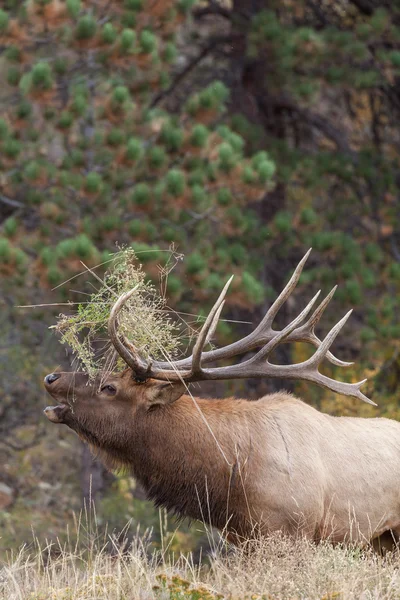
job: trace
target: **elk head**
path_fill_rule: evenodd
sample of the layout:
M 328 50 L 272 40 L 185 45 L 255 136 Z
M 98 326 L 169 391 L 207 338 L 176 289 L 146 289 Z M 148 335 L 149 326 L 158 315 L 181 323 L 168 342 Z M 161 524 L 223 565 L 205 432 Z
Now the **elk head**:
M 92 382 L 84 373 L 53 373 L 45 377 L 45 387 L 59 405 L 45 409 L 46 416 L 54 423 L 64 423 L 94 443 L 105 443 L 110 437 L 110 431 L 119 431 L 119 445 L 126 439 L 123 426 L 130 427 L 135 415 L 161 408 L 178 400 L 189 383 L 207 380 L 222 380 L 238 378 L 254 378 L 269 377 L 307 380 L 338 393 L 354 397 L 373 404 L 359 389 L 365 380 L 357 383 L 339 382 L 320 373 L 318 369 L 325 357 L 335 365 L 346 366 L 351 364 L 338 359 L 328 350 L 350 315 L 351 310 L 334 326 L 322 342 L 316 335 L 314 329 L 335 292 L 336 286 L 309 316 L 319 294 L 315 295 L 299 315 L 280 332 L 271 328 L 276 314 L 295 288 L 310 251 L 308 251 L 297 267 L 290 280 L 255 330 L 244 338 L 227 346 L 204 352 L 204 346 L 208 343 L 216 328 L 231 279 L 227 283 L 210 312 L 199 334 L 190 357 L 181 360 L 166 362 L 143 359 L 135 347 L 118 330 L 118 315 L 134 290 L 123 294 L 116 302 L 111 311 L 108 324 L 109 337 L 115 349 L 129 367 L 123 373 L 101 374 Z M 312 357 L 301 363 L 289 365 L 274 365 L 267 359 L 280 343 L 300 342 L 310 343 L 317 348 Z M 238 364 L 220 367 L 206 368 L 207 364 L 253 351 L 257 350 L 251 357 Z
M 172 383 L 136 376 L 130 368 L 120 373 L 99 374 L 94 380 L 90 380 L 87 374 L 80 372 L 58 372 L 47 375 L 44 380 L 45 388 L 58 404 L 45 409 L 46 416 L 52 422 L 67 425 L 91 443 L 100 447 L 119 444 L 127 439 L 132 428 L 132 422 L 139 411 L 146 412 L 171 403 L 178 399 L 185 392 L 185 386 L 181 382 Z

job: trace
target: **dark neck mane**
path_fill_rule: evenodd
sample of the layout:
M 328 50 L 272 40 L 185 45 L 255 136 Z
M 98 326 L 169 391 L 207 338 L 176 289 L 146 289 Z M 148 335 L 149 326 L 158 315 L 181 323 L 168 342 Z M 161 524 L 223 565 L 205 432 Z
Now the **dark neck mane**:
M 193 409 L 193 402 L 190 397 L 184 396 L 171 406 L 160 407 L 150 411 L 141 408 L 135 416 L 131 446 L 124 451 L 124 457 L 119 453 L 101 452 L 103 460 L 112 467 L 118 464 L 129 469 L 145 490 L 148 496 L 158 507 L 163 507 L 181 517 L 188 517 L 200 520 L 222 529 L 229 523 L 229 529 L 239 531 L 243 529 L 245 517 L 234 508 L 243 504 L 243 484 L 237 476 L 237 461 L 233 431 L 229 435 L 229 442 L 220 439 L 220 431 L 215 431 L 215 436 L 222 447 L 223 455 L 207 426 L 197 411 Z M 224 401 L 198 400 L 208 422 L 213 420 L 213 413 L 219 417 L 213 425 L 224 423 L 224 415 L 221 411 Z M 213 404 L 211 413 L 207 415 L 208 403 Z M 217 413 L 214 402 L 219 404 Z

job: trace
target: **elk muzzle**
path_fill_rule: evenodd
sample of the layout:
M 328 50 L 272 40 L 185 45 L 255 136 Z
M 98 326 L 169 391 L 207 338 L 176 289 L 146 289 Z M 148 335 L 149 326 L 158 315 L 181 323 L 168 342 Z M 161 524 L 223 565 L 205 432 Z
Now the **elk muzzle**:
M 49 420 L 54 423 L 63 423 L 65 422 L 64 418 L 66 413 L 70 411 L 70 405 L 63 399 L 57 398 L 57 386 L 54 386 L 54 382 L 61 378 L 61 373 L 52 373 L 47 375 L 44 379 L 45 388 L 49 393 L 52 397 L 58 401 L 61 400 L 60 404 L 53 406 L 49 406 L 44 409 L 44 413 Z

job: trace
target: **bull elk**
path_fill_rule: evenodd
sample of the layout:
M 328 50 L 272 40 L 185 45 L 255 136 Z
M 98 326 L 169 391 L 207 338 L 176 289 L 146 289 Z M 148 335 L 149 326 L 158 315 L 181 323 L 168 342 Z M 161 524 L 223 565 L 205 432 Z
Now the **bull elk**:
M 59 405 L 45 408 L 46 417 L 52 422 L 65 424 L 76 432 L 101 458 L 108 468 L 127 467 L 156 504 L 183 516 L 201 520 L 227 532 L 233 542 L 279 530 L 291 535 L 300 534 L 316 541 L 320 540 L 368 542 L 390 532 L 396 540 L 400 532 L 400 423 L 382 418 L 333 417 L 320 412 L 288 393 L 274 393 L 253 401 L 232 398 L 208 399 L 193 397 L 186 386 L 191 382 L 257 377 L 296 378 L 312 382 L 338 393 L 354 397 L 373 404 L 360 390 L 362 383 L 340 383 L 320 373 L 318 369 L 324 358 L 339 366 L 348 366 L 328 350 L 350 315 L 351 310 L 332 329 L 322 342 L 313 331 L 333 295 L 335 287 L 312 313 L 318 293 L 290 324 L 280 331 L 272 329 L 274 318 L 297 284 L 310 250 L 301 261 L 284 289 L 255 330 L 246 337 L 227 346 L 207 351 L 203 349 L 215 331 L 229 284 L 229 280 L 202 327 L 190 357 L 170 362 L 144 360 L 133 345 L 118 331 L 118 315 L 132 292 L 120 296 L 111 310 L 108 326 L 110 340 L 128 367 L 124 372 L 99 375 L 99 379 L 91 382 L 83 372 L 59 372 L 46 375 L 45 388 Z M 271 364 L 268 358 L 280 343 L 306 342 L 317 348 L 307 361 L 290 365 Z M 208 364 L 254 351 L 251 357 L 238 364 L 216 367 Z

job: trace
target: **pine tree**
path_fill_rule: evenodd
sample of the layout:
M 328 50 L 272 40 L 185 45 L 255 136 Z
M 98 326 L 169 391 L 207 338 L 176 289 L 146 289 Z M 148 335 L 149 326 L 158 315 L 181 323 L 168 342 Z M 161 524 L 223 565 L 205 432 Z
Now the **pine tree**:
M 193 1 L 187 0 L 147 3 L 137 0 L 127 0 L 115 3 L 74 0 L 30 0 L 19 6 L 11 2 L 0 14 L 0 30 L 9 92 L 0 126 L 0 189 L 4 198 L 22 210 L 5 222 L 0 240 L 0 272 L 27 287 L 33 279 L 43 289 L 50 289 L 82 271 L 82 262 L 89 267 L 108 261 L 116 245 L 132 245 L 150 274 L 157 274 L 156 264 L 163 263 L 164 250 L 172 244 L 187 256 L 180 270 L 168 278 L 168 292 L 177 302 L 189 287 L 193 289 L 195 300 L 207 300 L 221 288 L 229 273 L 237 273 L 231 301 L 251 305 L 264 297 L 257 279 L 257 268 L 239 237 L 245 237 L 256 229 L 256 216 L 250 206 L 273 188 L 275 165 L 266 151 L 247 157 L 244 138 L 224 122 L 230 90 L 218 79 L 192 92 L 179 114 L 158 107 L 154 97 L 170 87 L 176 61 L 183 53 L 178 43 L 179 33 L 188 21 Z M 268 232 L 262 232 L 254 242 L 260 248 Z
M 258 205 L 261 221 L 270 231 L 264 246 L 265 265 L 261 268 L 278 293 L 297 258 L 311 246 L 315 249 L 308 270 L 302 278 L 303 289 L 327 289 L 339 283 L 334 302 L 338 310 L 357 309 L 341 338 L 342 356 L 357 357 L 360 373 L 375 374 L 386 362 L 393 370 L 390 398 L 398 387 L 399 289 L 398 271 L 400 257 L 397 220 L 399 189 L 398 128 L 399 109 L 398 98 L 400 67 L 400 3 L 350 0 L 342 2 L 275 2 L 235 0 L 231 5 L 211 2 L 195 9 L 196 21 L 213 33 L 223 26 L 232 43 L 222 56 L 226 66 L 236 71 L 232 86 L 235 102 L 231 105 L 233 125 L 254 148 L 265 147 L 277 166 L 275 190 Z M 383 378 L 377 380 L 377 398 L 382 392 Z M 314 391 L 302 387 L 301 392 L 311 398 Z M 295 348 L 298 359 L 305 357 L 303 349 Z M 216 56 L 222 47 L 209 49 Z M 349 377 L 358 377 L 353 370 L 349 370 Z

